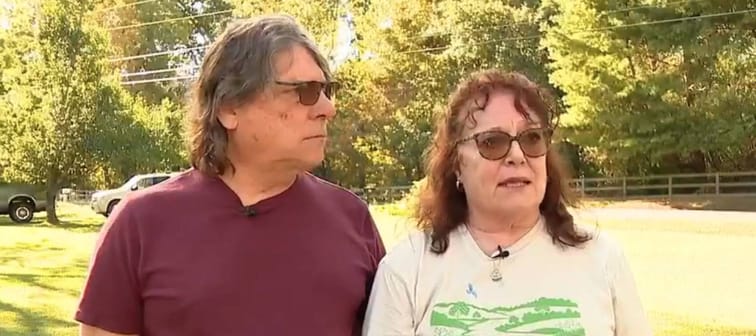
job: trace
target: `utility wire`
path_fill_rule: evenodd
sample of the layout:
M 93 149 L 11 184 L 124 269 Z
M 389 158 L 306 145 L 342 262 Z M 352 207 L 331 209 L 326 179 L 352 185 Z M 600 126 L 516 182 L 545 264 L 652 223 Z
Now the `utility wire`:
M 137 1 L 130 3 L 109 7 L 94 11 L 95 13 L 106 12 L 128 7 L 141 5 L 144 4 L 159 1 L 157 0 L 140 0 L 142 1 Z
M 722 17 L 743 14 L 756 13 L 756 9 L 748 9 L 739 11 L 715 13 L 689 17 L 683 17 L 671 19 L 647 21 L 636 23 L 614 26 L 599 27 L 591 29 L 569 32 L 566 34 L 579 34 L 603 31 L 609 31 L 618 29 L 681 22 L 718 17 Z M 402 51 L 397 51 L 377 54 L 377 56 L 384 56 L 400 54 L 405 54 L 424 53 L 449 49 L 454 47 L 482 45 L 493 43 L 512 41 L 527 40 L 540 38 L 542 34 L 537 34 L 528 36 L 502 38 L 473 43 L 462 44 Z M 196 76 L 178 76 L 174 77 L 159 78 L 136 81 L 121 82 L 124 85 L 128 85 L 169 81 L 193 78 Z M 152 70 L 154 71 L 171 70 L 175 69 Z M 135 75 L 141 73 L 134 73 Z
M 230 13 L 233 11 L 231 10 L 222 10 L 214 12 L 198 14 L 176 18 L 167 19 L 156 21 L 126 25 L 110 28 L 109 27 L 108 31 L 114 31 L 135 28 L 137 28 L 154 25 L 171 22 L 181 21 L 190 19 L 195 18 L 213 16 Z

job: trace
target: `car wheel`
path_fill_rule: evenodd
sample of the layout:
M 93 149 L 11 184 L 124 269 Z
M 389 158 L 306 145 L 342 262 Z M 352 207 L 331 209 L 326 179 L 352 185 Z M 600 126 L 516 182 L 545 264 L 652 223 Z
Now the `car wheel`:
M 105 217 L 109 217 L 112 212 L 117 204 L 118 204 L 120 200 L 113 200 L 109 202 L 105 213 Z
M 11 220 L 17 223 L 29 223 L 33 219 L 34 215 L 34 207 L 32 203 L 26 202 L 16 202 L 10 204 L 9 209 L 9 213 Z

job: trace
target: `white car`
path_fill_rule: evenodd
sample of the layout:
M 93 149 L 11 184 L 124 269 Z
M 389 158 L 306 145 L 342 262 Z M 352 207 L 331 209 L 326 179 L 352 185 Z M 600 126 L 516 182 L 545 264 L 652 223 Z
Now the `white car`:
M 118 188 L 114 189 L 99 191 L 95 192 L 92 196 L 90 203 L 92 210 L 107 217 L 111 214 L 114 208 L 128 193 L 139 190 L 144 189 L 162 182 L 176 175 L 178 173 L 154 173 L 150 174 L 142 174 L 133 176 L 124 184 Z

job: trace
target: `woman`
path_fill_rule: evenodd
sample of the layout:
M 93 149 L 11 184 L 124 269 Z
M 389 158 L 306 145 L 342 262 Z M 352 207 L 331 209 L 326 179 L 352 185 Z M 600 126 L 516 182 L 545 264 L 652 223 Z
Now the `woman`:
M 489 70 L 475 74 L 458 87 L 438 125 L 433 147 L 430 152 L 426 188 L 421 192 L 418 213 L 420 232 L 397 245 L 381 262 L 374 282 L 363 331 L 363 335 L 546 335 L 639 336 L 652 335 L 637 293 L 632 275 L 621 248 L 605 234 L 578 229 L 567 209 L 568 201 L 565 175 L 558 164 L 558 154 L 550 144 L 554 117 L 542 91 L 522 75 Z

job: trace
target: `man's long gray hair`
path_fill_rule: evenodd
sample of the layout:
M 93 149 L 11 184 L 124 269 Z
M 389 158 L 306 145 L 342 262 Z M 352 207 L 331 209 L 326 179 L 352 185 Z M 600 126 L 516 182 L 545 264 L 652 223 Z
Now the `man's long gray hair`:
M 221 106 L 242 104 L 254 98 L 276 80 L 275 58 L 278 54 L 289 50 L 296 45 L 302 46 L 308 50 L 325 74 L 326 80 L 331 80 L 332 76 L 327 62 L 308 33 L 293 17 L 285 15 L 268 15 L 231 23 L 207 50 L 198 79 L 194 85 L 188 119 L 189 154 L 192 166 L 202 172 L 221 175 L 229 169 L 234 169 L 226 154 L 228 139 L 226 129 L 219 123 L 218 116 Z

